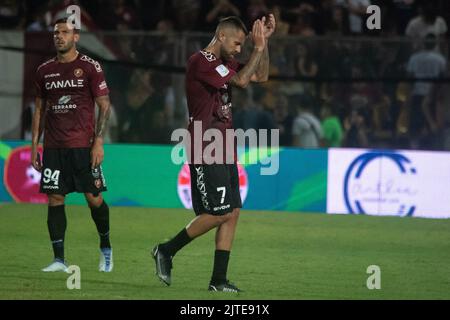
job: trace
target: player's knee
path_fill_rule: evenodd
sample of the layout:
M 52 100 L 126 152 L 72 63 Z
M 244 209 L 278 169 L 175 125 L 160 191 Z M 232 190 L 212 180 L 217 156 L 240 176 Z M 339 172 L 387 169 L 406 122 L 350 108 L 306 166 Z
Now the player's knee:
M 229 220 L 229 214 L 227 213 L 228 214 L 219 215 L 215 215 L 214 217 L 216 221 L 216 225 L 218 226 L 224 223 Z
M 229 220 L 233 221 L 237 221 L 239 217 L 240 211 L 239 209 L 235 209 L 230 213 L 230 217 Z
M 85 196 L 89 208 L 96 208 L 100 207 L 103 202 L 103 199 L 101 194 L 100 194 L 97 196 L 92 195 L 94 194 L 86 193 Z
M 49 194 L 48 197 L 48 202 L 49 206 L 55 206 L 64 205 L 65 200 L 65 196 L 64 195 L 54 194 Z
M 223 215 L 219 216 L 218 217 L 220 221 L 220 224 L 227 222 L 231 220 L 237 219 L 237 217 L 239 213 L 239 211 L 236 212 L 235 210 L 232 211 L 227 213 Z

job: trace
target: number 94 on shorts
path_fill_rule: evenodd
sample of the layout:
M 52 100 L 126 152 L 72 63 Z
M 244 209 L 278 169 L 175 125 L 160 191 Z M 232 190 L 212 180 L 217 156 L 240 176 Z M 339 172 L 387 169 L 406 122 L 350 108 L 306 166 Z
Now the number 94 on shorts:
M 42 193 L 53 194 L 67 194 L 72 192 L 89 193 L 97 194 L 106 191 L 106 183 L 101 166 L 97 166 L 92 170 L 90 160 L 90 148 L 44 148 L 43 161 L 40 190 Z

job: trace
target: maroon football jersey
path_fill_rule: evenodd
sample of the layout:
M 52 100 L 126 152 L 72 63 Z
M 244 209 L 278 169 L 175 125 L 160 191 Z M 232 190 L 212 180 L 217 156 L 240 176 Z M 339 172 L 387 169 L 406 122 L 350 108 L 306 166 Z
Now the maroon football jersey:
M 100 63 L 79 52 L 77 57 L 74 61 L 67 63 L 59 63 L 56 57 L 44 63 L 38 67 L 35 81 L 36 93 L 42 100 L 46 109 L 44 139 L 44 147 L 51 148 L 76 148 L 91 147 L 95 133 L 95 97 L 109 95 L 109 92 Z
M 218 129 L 222 134 L 224 142 L 223 154 L 225 158 L 226 129 L 232 129 L 232 102 L 231 85 L 228 83 L 238 70 L 240 66 L 237 60 L 223 61 L 210 52 L 200 51 L 190 57 L 187 64 L 186 79 L 186 93 L 189 112 L 189 124 L 188 129 L 191 136 L 191 155 L 195 152 L 194 147 L 194 140 L 201 144 L 202 153 L 209 142 L 200 142 L 201 137 L 194 136 L 194 121 L 201 121 L 202 127 L 202 137 L 206 130 L 213 128 Z M 195 158 L 198 160 L 198 154 L 195 153 Z M 192 163 L 194 158 L 191 156 L 190 162 Z M 234 147 L 234 153 L 233 158 L 236 158 Z

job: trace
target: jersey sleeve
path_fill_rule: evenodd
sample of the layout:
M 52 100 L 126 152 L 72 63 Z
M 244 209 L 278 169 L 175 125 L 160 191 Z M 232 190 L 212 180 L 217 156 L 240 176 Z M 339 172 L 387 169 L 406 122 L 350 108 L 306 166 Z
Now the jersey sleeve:
M 238 60 L 234 59 L 229 63 L 230 68 L 234 70 L 236 73 L 240 71 L 245 65 L 245 64 L 240 63 Z
M 104 76 L 103 70 L 99 68 L 99 69 L 95 68 L 91 68 L 89 80 L 89 85 L 91 92 L 94 97 L 98 97 L 107 95 L 109 94 L 109 90 Z
M 42 77 L 40 72 L 39 69 L 38 69 L 35 74 L 34 83 L 34 92 L 36 96 L 37 97 L 43 99 L 45 98 L 45 93 L 44 91 Z
M 207 84 L 217 89 L 221 88 L 225 84 L 230 81 L 232 77 L 236 74 L 236 71 L 231 68 L 224 65 L 224 64 L 209 62 L 205 59 L 203 60 L 199 59 L 193 69 L 195 76 L 198 80 Z

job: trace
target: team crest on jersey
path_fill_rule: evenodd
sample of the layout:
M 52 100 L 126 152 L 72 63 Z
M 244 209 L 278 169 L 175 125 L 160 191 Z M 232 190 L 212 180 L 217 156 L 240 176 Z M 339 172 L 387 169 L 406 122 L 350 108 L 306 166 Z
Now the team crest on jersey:
M 83 75 L 83 70 L 80 68 L 78 68 L 74 70 L 74 75 L 79 78 L 80 77 Z
M 95 183 L 96 188 L 100 189 L 101 187 L 101 180 L 99 179 L 97 179 L 96 178 Z
M 204 51 L 200 51 L 205 58 L 206 58 L 208 62 L 212 62 L 216 60 L 216 59 L 215 55 L 209 52 Z

